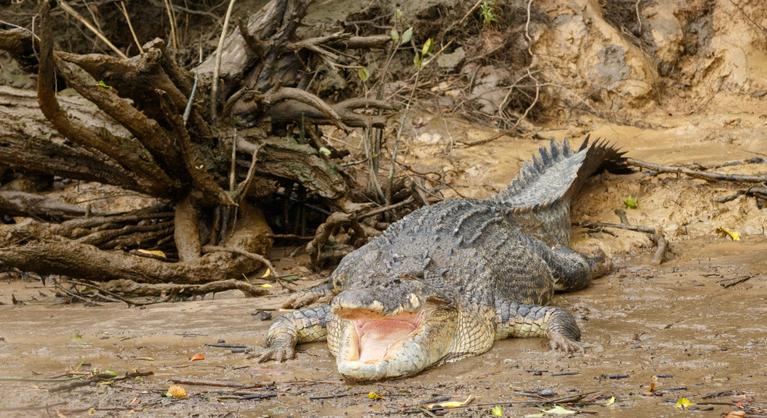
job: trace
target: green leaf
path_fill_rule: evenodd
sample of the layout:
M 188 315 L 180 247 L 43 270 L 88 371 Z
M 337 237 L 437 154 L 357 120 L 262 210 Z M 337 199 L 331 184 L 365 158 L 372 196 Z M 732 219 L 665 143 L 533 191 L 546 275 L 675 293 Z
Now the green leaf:
M 369 72 L 366 67 L 362 67 L 358 69 L 358 77 L 359 77 L 361 81 L 366 82 L 369 78 Z
M 429 54 L 432 46 L 433 44 L 432 38 L 428 38 L 424 44 L 422 48 L 421 54 L 425 56 Z
M 497 417 L 502 417 L 503 415 L 503 409 L 501 406 L 497 405 L 491 409 L 491 415 Z
M 373 391 L 372 391 L 367 394 L 367 397 L 372 400 L 376 400 L 381 399 L 381 395 Z
M 422 60 L 421 55 L 417 52 L 416 52 L 413 59 L 414 67 L 415 65 L 416 69 L 420 69 L 422 65 Z
M 97 84 L 98 86 L 98 87 L 106 89 L 111 89 L 111 86 L 107 85 L 103 80 L 99 80 Z
M 332 154 L 331 150 L 323 146 L 319 148 L 319 152 L 322 156 L 327 157 L 328 157 Z
M 627 209 L 628 208 L 633 209 L 637 209 L 638 207 L 638 200 L 636 197 L 630 196 L 625 198 L 623 202 Z
M 402 34 L 402 38 L 400 44 L 404 44 L 408 43 L 412 39 L 413 29 L 414 28 L 410 27 Z
M 107 369 L 102 372 L 102 374 L 107 375 L 111 377 L 117 377 L 118 375 L 118 373 L 112 370 Z
M 394 28 L 392 28 L 390 32 L 390 36 L 392 40 L 395 44 L 399 44 L 400 36 L 398 31 Z

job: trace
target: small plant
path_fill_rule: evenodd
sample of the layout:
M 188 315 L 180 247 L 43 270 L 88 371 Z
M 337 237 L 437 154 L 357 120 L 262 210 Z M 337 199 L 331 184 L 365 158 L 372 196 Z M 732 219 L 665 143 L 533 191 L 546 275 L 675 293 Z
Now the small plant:
M 638 199 L 633 196 L 629 196 L 624 199 L 624 204 L 626 208 L 633 209 L 637 209 L 638 207 Z
M 495 6 L 493 0 L 483 0 L 480 6 L 480 12 L 482 19 L 483 26 L 487 26 L 497 21 L 497 17 L 495 13 Z

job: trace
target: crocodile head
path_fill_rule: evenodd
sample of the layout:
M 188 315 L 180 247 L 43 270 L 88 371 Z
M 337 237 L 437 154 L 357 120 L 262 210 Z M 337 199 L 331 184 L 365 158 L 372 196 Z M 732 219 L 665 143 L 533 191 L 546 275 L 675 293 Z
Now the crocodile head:
M 460 314 L 452 299 L 429 289 L 417 281 L 395 279 L 379 286 L 355 288 L 344 290 L 335 297 L 331 306 L 334 318 L 328 325 L 328 341 L 330 349 L 336 356 L 338 370 L 346 379 L 354 381 L 368 381 L 412 375 L 444 360 L 450 353 L 456 339 Z

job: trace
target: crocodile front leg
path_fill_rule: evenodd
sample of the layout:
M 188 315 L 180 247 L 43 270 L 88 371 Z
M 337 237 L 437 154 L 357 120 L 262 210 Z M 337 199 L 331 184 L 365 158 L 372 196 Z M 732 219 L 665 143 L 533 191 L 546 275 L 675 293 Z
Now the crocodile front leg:
M 496 333 L 496 339 L 503 339 L 509 337 L 548 337 L 551 348 L 567 352 L 582 351 L 580 344 L 580 331 L 573 316 L 568 312 L 560 308 L 549 306 L 521 304 L 514 302 L 497 302 L 496 307 L 497 320 Z
M 265 343 L 266 349 L 257 360 L 260 363 L 273 359 L 281 362 L 287 359 L 295 357 L 295 346 L 299 343 L 312 342 L 324 340 L 327 334 L 326 325 L 333 316 L 328 304 L 315 307 L 307 308 L 291 312 L 276 319 L 269 329 Z

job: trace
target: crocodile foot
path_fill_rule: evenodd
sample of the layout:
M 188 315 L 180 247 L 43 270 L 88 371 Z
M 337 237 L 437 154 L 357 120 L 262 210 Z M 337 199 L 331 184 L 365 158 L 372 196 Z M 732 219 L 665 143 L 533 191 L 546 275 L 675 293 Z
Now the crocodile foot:
M 258 363 L 263 363 L 272 360 L 280 362 L 284 362 L 285 360 L 295 358 L 295 354 L 296 338 L 292 335 L 288 333 L 284 333 L 275 337 L 275 338 L 268 340 L 264 351 L 262 351 L 257 360 Z
M 549 344 L 551 349 L 554 350 L 565 352 L 565 353 L 584 352 L 584 350 L 580 343 L 558 332 L 554 332 L 549 334 Z

